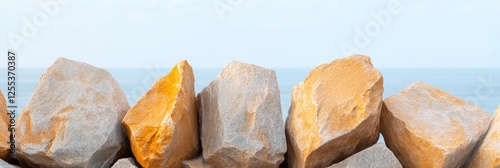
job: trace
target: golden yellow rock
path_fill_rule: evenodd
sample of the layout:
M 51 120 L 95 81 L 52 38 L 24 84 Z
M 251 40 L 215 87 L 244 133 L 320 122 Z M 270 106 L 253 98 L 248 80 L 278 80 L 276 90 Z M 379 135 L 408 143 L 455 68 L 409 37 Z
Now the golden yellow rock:
M 469 165 L 470 168 L 496 168 L 500 168 L 500 105 L 496 111 L 492 120 L 490 124 L 489 130 L 481 145 L 471 159 L 471 163 Z
M 156 82 L 145 95 L 142 96 L 136 105 L 129 110 L 122 122 L 125 128 L 131 144 L 132 151 L 137 161 L 144 167 L 181 167 L 182 161 L 193 158 L 199 155 L 198 125 L 194 86 L 194 77 L 192 69 L 187 61 L 181 61 L 173 68 L 169 74 L 163 77 Z
M 374 68 L 369 57 L 360 55 L 355 55 L 345 58 L 336 60 L 328 64 L 321 65 L 312 70 L 307 78 L 293 88 L 292 103 L 286 123 L 286 131 L 288 150 L 288 166 L 293 168 L 312 167 L 326 167 L 338 162 L 376 143 L 379 136 L 379 119 L 382 106 L 383 78 L 380 72 Z
M 474 148 L 485 134 L 488 128 L 489 118 L 487 111 L 438 89 L 431 86 L 423 82 L 418 82 L 411 85 L 400 93 L 391 96 L 384 100 L 384 106 L 382 111 L 380 129 L 387 145 L 405 168 L 440 168 L 442 167 L 451 168 L 462 167 Z
M 10 133 L 8 129 L 8 125 L 10 125 L 10 117 L 11 116 L 7 115 L 8 111 L 6 105 L 6 101 L 2 92 L 0 90 L 0 135 L 0 159 L 7 159 L 8 156 L 10 152 L 10 143 L 6 143 L 10 141 Z

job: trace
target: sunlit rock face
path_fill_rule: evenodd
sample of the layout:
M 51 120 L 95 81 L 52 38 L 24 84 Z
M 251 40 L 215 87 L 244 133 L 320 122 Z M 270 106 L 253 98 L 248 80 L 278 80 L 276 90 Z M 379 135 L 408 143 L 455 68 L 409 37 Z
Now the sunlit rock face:
M 16 124 L 16 141 L 17 159 L 31 167 L 110 167 L 115 160 L 120 151 L 128 146 L 121 122 L 130 105 L 116 80 L 106 71 L 87 64 L 61 58 L 56 60 L 54 64 L 48 68 L 35 89 L 29 101 L 23 110 Z
M 488 128 L 488 124 L 490 120 L 487 111 L 473 104 L 467 102 L 429 85 L 423 82 L 416 82 L 401 92 L 391 96 L 384 100 L 385 105 L 382 112 L 381 121 L 381 131 L 384 137 L 386 144 L 393 152 L 404 167 L 445 167 L 450 168 L 461 167 L 469 157 L 473 149 L 481 140 Z
M 326 167 L 338 162 L 376 143 L 379 137 L 379 122 L 382 106 L 383 78 L 380 72 L 373 66 L 369 57 L 361 55 L 354 55 L 349 57 L 335 60 L 330 63 L 321 65 L 313 69 L 305 80 L 294 87 L 292 95 L 292 102 L 286 122 L 286 131 L 288 147 L 288 166 L 293 168 L 314 167 Z
M 138 163 L 145 167 L 182 167 L 182 161 L 196 157 L 199 153 L 198 121 L 195 96 L 194 85 L 195 80 L 192 68 L 187 61 L 181 61 L 175 65 L 171 72 L 157 81 L 140 99 L 135 106 L 130 109 L 123 120 L 123 124 L 127 132 L 129 138 L 132 151 Z
M 493 167 L 497 168 L 500 167 L 500 106 L 499 106 L 493 116 L 493 118 L 490 124 L 489 130 L 484 139 L 481 145 L 474 154 L 468 167 L 473 168 L 489 167 Z
M 9 157 L 10 151 L 10 143 L 6 143 L 10 141 L 10 137 L 9 126 L 11 122 L 11 119 L 9 114 L 8 116 L 9 110 L 8 112 L 6 101 L 4 97 L 4 94 L 0 91 L 0 141 L 0 159 L 4 159 L 5 160 Z

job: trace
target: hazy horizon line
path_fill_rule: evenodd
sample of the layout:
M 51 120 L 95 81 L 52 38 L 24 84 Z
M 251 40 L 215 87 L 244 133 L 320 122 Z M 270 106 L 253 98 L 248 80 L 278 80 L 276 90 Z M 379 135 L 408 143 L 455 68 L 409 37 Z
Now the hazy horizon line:
M 374 67 L 377 69 L 500 69 L 500 67 Z M 156 68 L 173 68 L 173 66 L 156 66 L 136 67 L 102 67 L 94 66 L 96 67 L 104 69 L 135 69 Z M 265 68 L 280 69 L 311 69 L 316 67 L 318 66 L 312 67 L 272 67 L 260 66 Z M 225 68 L 225 66 L 223 67 L 193 67 L 193 69 L 220 69 Z M 44 69 L 49 67 L 16 67 L 19 69 Z M 8 67 L 0 66 L 0 69 L 5 69 Z

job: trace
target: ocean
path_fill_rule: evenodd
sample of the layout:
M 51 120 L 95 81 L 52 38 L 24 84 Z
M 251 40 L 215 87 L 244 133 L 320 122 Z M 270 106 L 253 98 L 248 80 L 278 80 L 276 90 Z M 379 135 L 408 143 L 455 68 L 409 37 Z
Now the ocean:
M 477 104 L 488 111 L 491 116 L 500 103 L 500 69 L 461 69 L 457 68 L 453 69 L 433 68 L 419 69 L 397 68 L 381 68 L 380 70 L 384 78 L 384 98 L 397 93 L 401 91 L 412 83 L 419 81 L 423 81 L 435 87 L 439 88 L 463 99 Z M 131 106 L 135 104 L 142 94 L 146 92 L 155 81 L 169 72 L 171 68 L 151 68 L 111 69 L 107 69 L 120 84 L 128 99 Z M 286 119 L 291 102 L 292 89 L 295 85 L 304 80 L 312 68 L 275 68 L 277 75 L 280 91 L 283 119 Z M 26 68 L 17 70 L 17 93 L 18 115 L 27 102 L 45 70 L 45 68 Z M 222 68 L 194 68 L 196 93 L 200 91 L 216 78 Z M 6 97 L 6 80 L 0 80 L 0 88 Z M 6 79 L 6 73 L 0 73 L 0 79 Z

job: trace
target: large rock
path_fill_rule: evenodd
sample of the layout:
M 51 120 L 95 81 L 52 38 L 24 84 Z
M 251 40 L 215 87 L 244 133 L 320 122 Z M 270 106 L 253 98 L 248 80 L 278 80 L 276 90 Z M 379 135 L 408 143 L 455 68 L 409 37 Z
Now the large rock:
M 417 82 L 408 87 L 400 93 L 391 96 L 384 100 L 385 105 L 381 117 L 381 131 L 387 145 L 393 152 L 404 167 L 451 167 L 449 168 L 461 167 L 469 156 L 474 147 L 481 139 L 487 131 L 489 121 L 489 116 L 486 110 L 484 110 L 475 105 L 462 100 L 434 87 L 422 82 Z
M 198 94 L 198 107 L 201 119 L 201 137 L 203 152 L 203 159 L 209 164 L 215 167 L 277 167 L 283 162 L 286 149 L 286 143 L 280 103 L 280 93 L 275 72 L 271 70 L 266 69 L 253 65 L 233 61 L 219 74 L 220 75 Z
M 118 160 L 111 168 L 138 168 L 140 167 L 136 162 L 134 158 L 130 157 L 131 158 L 123 158 Z
M 339 163 L 333 165 L 328 168 L 359 168 L 363 167 L 376 168 L 402 168 L 402 166 L 392 152 L 383 144 L 378 143 L 360 152 L 355 154 Z
M 473 157 L 471 158 L 471 162 L 469 166 L 471 168 L 491 168 L 495 167 L 496 168 L 500 167 L 500 105 L 496 111 L 492 120 L 490 124 L 489 130 L 484 139 L 481 145 L 475 153 Z
M 2 159 L 6 160 L 9 156 L 10 152 L 10 143 L 6 143 L 10 141 L 10 136 L 9 127 L 11 118 L 8 114 L 8 111 L 6 101 L 4 96 L 2 92 L 0 90 L 0 160 Z
M 328 64 L 324 64 L 313 69 L 305 80 L 293 88 L 292 103 L 286 122 L 286 129 L 288 148 L 288 166 L 293 168 L 312 167 L 326 167 L 342 160 L 376 143 L 379 137 L 379 119 L 382 105 L 383 79 L 381 73 L 372 66 L 369 56 L 355 55 L 345 58 L 336 60 Z
M 183 160 L 190 159 L 196 157 L 199 153 L 198 121 L 195 97 L 194 84 L 194 75 L 191 67 L 187 61 L 181 61 L 172 69 L 170 73 L 160 79 L 152 86 L 148 92 L 143 95 L 135 106 L 130 109 L 123 120 L 123 124 L 126 130 L 131 143 L 132 151 L 138 162 L 144 167 L 181 167 Z
M 128 101 L 119 85 L 107 71 L 87 64 L 60 58 L 45 72 L 27 104 L 24 108 L 16 124 L 17 141 L 16 146 L 17 153 L 16 158 L 32 167 L 109 167 L 116 159 L 118 152 L 127 147 L 126 137 L 121 122 L 129 107 Z

